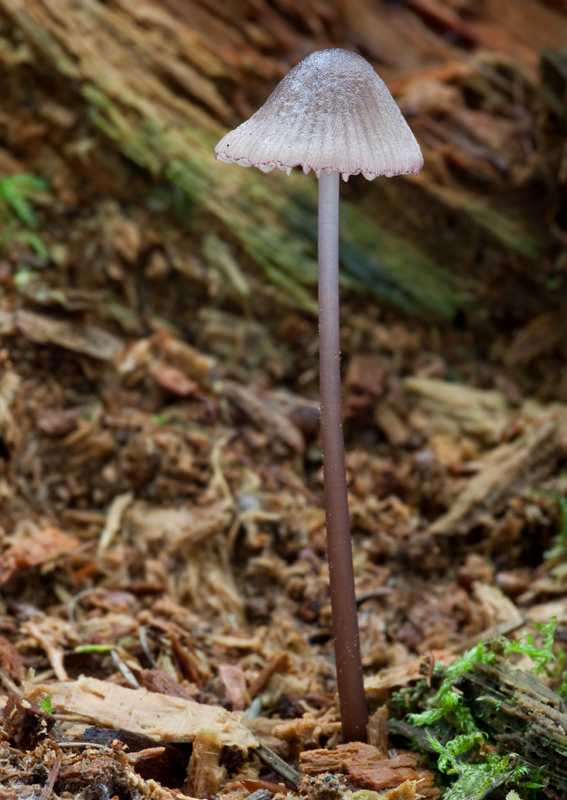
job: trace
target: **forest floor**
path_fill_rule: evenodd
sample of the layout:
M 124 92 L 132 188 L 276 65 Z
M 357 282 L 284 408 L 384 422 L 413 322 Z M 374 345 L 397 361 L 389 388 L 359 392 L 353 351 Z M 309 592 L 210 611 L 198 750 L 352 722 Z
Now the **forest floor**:
M 371 716 L 368 744 L 341 745 L 331 632 L 318 419 L 316 319 L 290 307 L 272 319 L 252 304 L 225 303 L 222 243 L 212 222 L 209 242 L 216 271 L 184 248 L 191 235 L 179 221 L 178 199 L 132 164 L 108 154 L 108 167 L 129 187 L 125 198 L 77 180 L 48 148 L 38 155 L 39 123 L 62 132 L 76 124 L 75 111 L 60 104 L 21 104 L 31 72 L 14 73 L 0 125 L 0 700 L 1 709 L 0 798 L 226 798 L 263 800 L 298 792 L 312 800 L 334 800 L 349 791 L 369 800 L 375 791 L 393 798 L 484 797 L 507 782 L 522 796 L 560 798 L 567 790 L 563 663 L 567 638 L 567 411 L 564 375 L 554 373 L 564 356 L 554 308 L 512 341 L 465 323 L 417 318 L 346 289 L 342 331 L 345 435 L 356 583 L 365 685 Z M 409 712 L 426 712 L 441 751 L 407 726 Z M 449 790 L 449 770 L 473 782 Z M 57 184 L 33 176 L 58 174 Z M 492 706 L 475 706 L 493 692 Z M 191 281 L 205 289 L 194 297 Z M 498 718 L 507 702 L 511 717 Z

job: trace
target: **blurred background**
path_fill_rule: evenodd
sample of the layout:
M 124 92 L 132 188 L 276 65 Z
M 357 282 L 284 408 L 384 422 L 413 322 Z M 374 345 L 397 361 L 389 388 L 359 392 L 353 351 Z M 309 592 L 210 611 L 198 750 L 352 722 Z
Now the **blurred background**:
M 342 188 L 342 263 L 346 315 L 359 320 L 345 330 L 345 350 L 375 347 L 367 322 L 415 321 L 421 359 L 452 361 L 432 368 L 445 376 L 450 369 L 482 388 L 509 383 L 542 399 L 566 399 L 565 354 L 565 258 L 567 153 L 565 149 L 566 7 L 560 0 L 357 0 L 214 2 L 182 0 L 85 2 L 0 0 L 1 70 L 0 152 L 3 284 L 10 289 L 15 275 L 26 306 L 54 287 L 108 293 L 102 312 L 105 327 L 132 337 L 167 324 L 187 340 L 226 360 L 239 375 L 253 355 L 236 358 L 222 331 L 252 328 L 268 338 L 255 357 L 269 360 L 269 350 L 281 350 L 276 371 L 284 374 L 294 359 L 301 360 L 300 329 L 314 331 L 316 264 L 314 179 L 230 169 L 214 162 L 210 151 L 219 137 L 252 114 L 291 67 L 312 51 L 332 46 L 353 49 L 371 61 L 396 98 L 423 148 L 426 166 L 420 177 L 369 183 L 358 177 Z M 21 184 L 23 173 L 45 182 Z

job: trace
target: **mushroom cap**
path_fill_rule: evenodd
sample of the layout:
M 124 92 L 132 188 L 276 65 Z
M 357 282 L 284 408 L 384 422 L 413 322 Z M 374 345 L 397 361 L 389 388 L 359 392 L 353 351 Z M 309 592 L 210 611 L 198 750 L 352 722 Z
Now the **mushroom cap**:
M 258 167 L 267 173 L 276 167 L 289 173 L 293 167 L 301 165 L 305 172 L 338 171 L 345 181 L 351 175 L 362 173 L 367 179 L 409 173 L 417 174 L 423 166 L 423 158 L 418 143 L 386 86 L 368 62 L 358 54 L 340 48 L 314 52 L 293 68 L 278 85 L 262 107 L 249 119 L 222 138 L 215 148 L 216 159 L 226 162 Z

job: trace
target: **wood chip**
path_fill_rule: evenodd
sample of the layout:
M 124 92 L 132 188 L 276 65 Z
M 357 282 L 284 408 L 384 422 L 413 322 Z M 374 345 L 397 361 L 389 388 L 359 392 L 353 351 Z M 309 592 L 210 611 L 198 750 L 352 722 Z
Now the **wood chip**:
M 62 649 L 56 645 L 54 640 L 41 630 L 32 620 L 28 620 L 24 624 L 25 629 L 33 639 L 35 639 L 45 652 L 47 656 L 55 674 L 59 680 L 66 681 L 68 676 L 63 663 L 64 654 Z
M 422 658 L 416 658 L 399 665 L 380 671 L 364 680 L 365 691 L 369 697 L 382 698 L 386 690 L 398 689 L 424 677 Z M 446 666 L 456 659 L 451 652 L 438 650 L 431 653 L 435 664 L 441 664 Z
M 103 727 L 117 728 L 122 727 L 127 719 L 129 731 L 146 735 L 156 740 L 166 742 L 192 742 L 202 730 L 217 731 L 220 745 L 235 747 L 244 752 L 257 747 L 258 742 L 249 730 L 241 723 L 236 715 L 220 707 L 203 705 L 180 698 L 149 692 L 143 689 L 133 690 L 92 678 L 82 677 L 76 681 L 39 684 L 34 688 L 34 695 L 49 694 L 54 714 Z
M 239 666 L 230 664 L 221 664 L 219 666 L 219 676 L 224 686 L 227 699 L 232 703 L 232 707 L 236 710 L 243 710 L 249 705 L 250 699 L 247 688 L 246 680 L 243 671 Z
M 222 392 L 252 423 L 263 431 L 285 443 L 293 452 L 302 453 L 304 449 L 304 440 L 299 430 L 288 417 L 260 397 L 250 389 L 232 381 L 224 381 L 222 388 Z
M 25 538 L 17 542 L 7 549 L 0 557 L 0 584 L 4 583 L 17 572 L 23 569 L 40 565 L 71 551 L 79 545 L 79 541 L 54 527 L 48 527 L 31 536 Z
M 287 652 L 283 652 L 271 658 L 255 679 L 249 686 L 249 696 L 253 699 L 263 691 L 271 677 L 278 672 L 289 673 L 292 667 L 291 660 Z
M 340 773 L 346 775 L 349 783 L 355 788 L 379 792 L 397 788 L 407 782 L 415 784 L 419 782 L 419 793 L 425 797 L 436 798 L 440 792 L 433 787 L 433 776 L 428 770 L 418 769 L 418 756 L 407 752 L 400 753 L 394 758 L 385 757 L 381 752 L 371 745 L 359 742 L 353 742 L 348 744 L 340 745 L 334 750 L 321 749 L 306 751 L 300 754 L 300 768 L 303 774 L 311 776 Z M 407 796 L 404 790 L 402 796 Z M 412 789 L 409 785 L 405 789 Z
M 16 322 L 20 333 L 25 337 L 38 344 L 54 344 L 69 350 L 86 355 L 98 360 L 107 361 L 112 361 L 123 348 L 123 342 L 119 339 L 101 328 L 93 325 L 54 318 L 28 311 L 21 310 L 17 312 Z
M 41 710 L 27 700 L 10 694 L 2 712 L 2 733 L 14 746 L 24 750 L 33 750 L 39 742 L 51 729 L 55 723 L 55 719 L 49 714 Z
M 226 768 L 220 765 L 220 759 L 222 751 L 222 745 L 218 733 L 213 730 L 202 730 L 196 736 L 193 743 L 193 749 L 187 772 L 188 778 L 184 788 L 185 792 L 197 798 L 211 797 L 216 795 L 226 774 Z
M 198 384 L 186 377 L 181 370 L 175 367 L 159 363 L 154 363 L 149 367 L 148 372 L 162 388 L 180 397 L 189 397 L 196 394 L 199 390 Z
M 98 545 L 98 552 L 100 556 L 110 545 L 114 537 L 120 529 L 125 512 L 132 502 L 134 496 L 132 492 L 128 492 L 116 496 L 112 502 L 108 511 L 104 528 L 101 534 Z

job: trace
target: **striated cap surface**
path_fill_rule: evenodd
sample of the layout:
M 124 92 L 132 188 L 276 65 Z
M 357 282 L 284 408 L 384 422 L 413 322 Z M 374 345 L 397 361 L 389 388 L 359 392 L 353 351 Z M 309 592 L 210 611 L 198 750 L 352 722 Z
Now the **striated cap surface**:
M 362 173 L 369 180 L 381 175 L 417 174 L 423 166 L 423 158 L 418 143 L 386 86 L 368 62 L 357 54 L 339 48 L 314 52 L 292 69 L 276 88 L 261 108 L 248 120 L 224 136 L 215 148 L 216 158 L 225 162 L 257 167 L 266 172 L 276 168 L 290 172 L 293 167 L 301 165 L 306 173 L 312 168 L 319 175 L 322 170 L 340 172 L 345 181 L 351 175 Z

